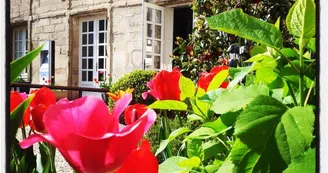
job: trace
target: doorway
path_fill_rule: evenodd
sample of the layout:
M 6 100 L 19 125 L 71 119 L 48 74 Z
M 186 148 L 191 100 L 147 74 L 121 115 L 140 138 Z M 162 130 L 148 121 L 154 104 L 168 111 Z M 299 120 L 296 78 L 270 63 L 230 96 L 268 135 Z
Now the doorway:
M 175 45 L 176 37 L 180 37 L 184 39 L 184 40 L 188 39 L 188 35 L 191 34 L 192 34 L 193 24 L 193 12 L 190 6 L 181 6 L 183 7 L 178 7 L 174 8 L 174 15 L 173 34 L 173 50 L 177 47 L 176 43 Z

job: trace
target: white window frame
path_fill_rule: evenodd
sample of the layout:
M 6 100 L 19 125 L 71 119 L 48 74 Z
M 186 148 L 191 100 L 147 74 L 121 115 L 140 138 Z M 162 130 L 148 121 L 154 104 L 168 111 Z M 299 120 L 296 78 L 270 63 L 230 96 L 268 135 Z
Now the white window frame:
M 158 6 L 150 3 L 144 2 L 143 3 L 143 42 L 142 61 L 142 65 L 143 69 L 152 70 L 159 70 L 163 69 L 164 65 L 164 46 L 165 42 L 164 33 L 165 22 L 164 13 L 164 7 Z M 161 27 L 161 38 L 155 38 L 155 25 L 157 25 Z M 154 57 L 156 56 L 160 56 L 160 68 L 155 68 L 154 65 Z M 161 23 L 157 23 L 155 22 L 156 14 L 156 10 L 162 11 L 161 12 Z M 155 53 L 155 41 L 160 41 L 161 44 L 160 49 L 160 53 Z M 154 9 L 152 11 L 152 21 L 147 21 L 147 14 L 148 8 Z M 151 67 L 150 68 L 146 68 L 146 58 L 148 54 L 152 57 L 150 63 L 151 63 Z M 147 28 L 148 24 L 152 24 L 152 36 L 150 37 L 147 36 Z M 152 42 L 152 48 L 151 52 L 147 52 L 147 41 L 148 41 L 151 40 Z
M 26 26 L 22 26 L 24 27 L 15 27 L 13 30 L 13 50 L 13 60 L 15 60 L 23 56 L 28 52 L 28 48 L 27 44 L 28 40 L 28 31 Z M 27 69 L 26 67 L 22 73 L 21 72 L 21 77 L 25 80 L 27 80 L 28 67 Z M 22 42 L 22 50 L 18 49 L 20 48 L 19 43 Z M 22 39 L 19 38 L 20 33 L 22 33 Z M 16 37 L 16 33 L 18 33 L 18 37 Z M 19 55 L 21 53 L 22 53 L 20 57 Z M 18 56 L 15 55 L 17 55 L 18 53 Z
M 91 17 L 81 18 L 79 22 L 79 86 L 82 87 L 87 87 L 98 88 L 99 84 L 95 83 L 93 79 L 96 78 L 99 80 L 98 77 L 98 72 L 101 71 L 104 73 L 104 79 L 109 72 L 108 61 L 109 61 L 107 51 L 108 53 L 108 29 L 103 31 L 99 31 L 99 21 L 101 20 L 105 20 L 104 28 L 105 26 L 105 29 L 108 25 L 108 21 L 107 16 L 103 15 L 101 16 L 97 16 Z M 87 51 L 89 46 L 93 46 L 93 77 L 92 81 L 86 81 L 82 81 L 82 60 L 83 58 L 90 59 L 88 55 L 88 50 L 87 53 L 87 57 L 82 57 L 82 37 L 83 33 L 93 33 L 93 44 L 89 44 L 87 39 Z M 94 27 L 92 32 L 86 31 L 88 32 L 83 32 L 82 27 L 83 29 L 83 22 L 90 22 L 88 21 L 93 21 L 94 23 Z M 99 67 L 98 60 L 100 58 L 104 58 L 104 67 L 107 67 L 102 69 L 97 68 Z M 99 39 L 98 34 L 100 33 L 104 33 L 104 43 L 99 43 Z M 99 56 L 99 46 L 104 46 L 104 56 Z M 87 66 L 86 71 L 90 71 L 87 64 Z M 88 80 L 88 72 L 86 77 L 87 79 Z M 88 38 L 89 36 L 86 37 Z M 88 59 L 87 62 L 88 64 Z

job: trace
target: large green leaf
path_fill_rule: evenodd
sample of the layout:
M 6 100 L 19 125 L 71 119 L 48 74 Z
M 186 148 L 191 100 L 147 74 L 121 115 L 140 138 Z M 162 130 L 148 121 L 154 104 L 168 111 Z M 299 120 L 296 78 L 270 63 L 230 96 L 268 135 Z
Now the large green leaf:
M 34 97 L 36 95 L 32 94 L 13 110 L 10 115 L 10 137 L 11 141 L 14 141 L 16 136 L 16 133 L 20 123 L 22 122 L 22 119 L 23 115 L 28 107 L 29 107 L 30 103 Z
M 314 115 L 312 109 L 308 107 L 296 107 L 289 109 L 284 105 L 272 97 L 266 96 L 257 96 L 249 105 L 238 117 L 235 126 L 235 134 L 238 138 L 239 142 L 235 142 L 232 152 L 232 161 L 238 165 L 238 172 L 266 172 L 269 170 L 272 172 L 280 172 L 291 162 L 302 156 L 305 151 L 309 148 L 313 138 L 312 134 L 314 122 Z
M 254 66 L 254 62 L 252 66 L 244 67 L 234 68 L 230 68 L 229 73 L 233 76 L 233 80 L 229 83 L 228 88 L 229 89 L 233 89 L 247 74 L 251 72 Z M 234 74 L 232 74 L 232 71 L 234 71 Z
M 213 104 L 211 108 L 215 113 L 219 114 L 223 114 L 229 112 L 234 112 L 240 110 L 244 106 L 249 103 L 256 97 L 260 95 L 269 95 L 269 89 L 267 86 L 263 85 L 251 85 L 246 87 L 241 85 L 238 89 L 234 90 L 228 90 L 221 93 L 220 94 Z
M 24 57 L 19 58 L 12 62 L 11 61 L 10 68 L 10 83 L 11 85 L 20 74 L 33 60 L 41 51 L 43 47 L 43 45 L 39 47 L 23 56 Z
M 221 152 L 225 151 L 226 149 L 224 145 L 216 139 L 208 141 L 204 143 L 203 143 L 201 148 L 203 149 L 204 153 L 204 160 L 210 159 L 212 158 Z
M 199 128 L 191 133 L 191 134 L 188 135 L 185 140 L 192 139 L 206 139 L 217 136 L 219 134 L 215 132 L 216 131 L 211 128 L 205 127 L 201 127 Z
M 225 81 L 229 74 L 228 72 L 230 71 L 227 70 L 223 70 L 221 71 L 217 74 L 215 76 L 210 83 L 207 89 L 207 91 L 209 91 L 219 88 L 224 81 Z
M 187 97 L 192 98 L 190 97 L 194 97 L 195 91 L 195 85 L 190 79 L 183 76 L 181 76 L 179 80 L 179 85 L 181 92 L 181 96 L 180 96 L 181 98 L 179 99 L 183 100 Z
M 202 140 L 200 139 L 189 139 L 187 142 L 187 154 L 189 158 L 196 157 L 201 158 L 199 159 L 204 160 L 204 151 L 202 147 Z
M 286 19 L 287 27 L 290 33 L 295 36 L 301 38 L 300 40 L 301 42 L 303 38 L 305 39 L 309 39 L 315 36 L 316 28 L 315 30 L 316 16 L 316 11 L 315 4 L 313 0 L 297 0 L 296 2 L 289 11 L 289 12 Z
M 209 26 L 212 29 L 223 31 L 232 34 L 263 44 L 276 48 L 280 48 L 283 46 L 283 42 L 282 35 L 279 29 L 278 29 L 272 24 L 265 22 L 262 20 L 253 17 L 246 14 L 240 9 L 236 9 L 234 10 L 230 10 L 208 18 L 207 19 Z
M 196 97 L 190 100 L 192 105 L 192 108 L 195 114 L 199 115 L 203 117 L 204 116 L 208 117 L 209 113 L 209 110 L 211 106 L 211 104 L 209 103 L 204 102 L 199 99 L 199 97 L 203 97 L 205 94 L 205 90 L 201 89 L 203 88 L 198 88 L 197 90 Z
M 156 101 L 152 104 L 147 107 L 153 109 L 170 110 L 178 110 L 183 111 L 187 110 L 187 104 L 184 103 L 184 102 L 173 100 L 158 100 Z
M 316 158 L 315 149 L 310 149 L 309 151 L 305 152 L 303 157 L 291 163 L 288 167 L 283 173 L 295 173 L 299 172 L 314 173 L 316 172 L 316 166 L 315 168 Z
M 211 128 L 217 132 L 215 133 L 219 133 L 220 134 L 230 129 L 231 129 L 232 125 L 235 123 L 236 119 L 239 114 L 238 112 L 228 112 L 230 113 L 223 114 L 216 120 L 215 121 L 206 123 L 201 126 L 206 127 L 207 127 Z
M 171 133 L 167 139 L 161 141 L 160 144 L 160 145 L 155 154 L 155 156 L 156 156 L 165 149 L 168 144 L 177 137 L 181 135 L 190 131 L 187 127 L 182 127 L 178 129 L 177 129 L 172 132 Z
M 188 158 L 177 156 L 173 156 L 164 161 L 163 163 L 159 165 L 159 173 L 187 173 L 196 165 L 194 164 L 186 164 L 186 161 L 188 161 Z M 191 160 L 192 163 L 196 162 L 193 160 Z

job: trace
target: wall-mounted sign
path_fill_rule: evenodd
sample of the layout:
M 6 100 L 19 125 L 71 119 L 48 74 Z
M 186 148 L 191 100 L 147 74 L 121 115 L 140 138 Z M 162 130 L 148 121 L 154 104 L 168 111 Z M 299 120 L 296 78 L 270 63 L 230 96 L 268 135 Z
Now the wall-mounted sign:
M 54 74 L 55 65 L 54 60 L 54 41 L 44 41 L 40 42 L 40 45 L 44 44 L 44 46 L 40 54 L 40 84 L 45 85 L 49 85 L 54 84 L 54 79 L 55 81 Z

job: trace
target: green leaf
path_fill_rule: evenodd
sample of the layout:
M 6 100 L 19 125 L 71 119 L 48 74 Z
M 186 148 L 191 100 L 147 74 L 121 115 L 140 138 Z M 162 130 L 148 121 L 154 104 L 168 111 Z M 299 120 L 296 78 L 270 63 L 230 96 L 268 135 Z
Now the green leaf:
M 219 133 L 220 134 L 232 128 L 230 127 L 235 123 L 237 116 L 238 118 L 239 113 L 237 112 L 228 112 L 230 113 L 223 114 L 216 120 L 213 122 L 209 122 L 202 125 L 203 127 L 207 127 L 211 128 L 217 132 L 215 133 Z
M 211 140 L 207 142 L 202 144 L 202 146 L 204 153 L 204 160 L 210 159 L 214 157 L 221 152 L 226 151 L 226 149 L 223 144 L 216 139 L 215 140 Z
M 262 46 L 259 45 L 257 45 L 253 47 L 251 51 L 251 57 L 256 56 L 258 54 L 262 54 L 266 52 L 267 51 L 266 46 L 260 45 Z
M 306 47 L 307 48 L 313 52 L 315 53 L 316 51 L 316 38 L 311 38 L 309 42 Z
M 263 83 L 270 84 L 272 83 L 277 79 L 278 75 L 275 71 L 274 73 L 274 69 L 270 68 L 261 68 L 256 71 L 256 81 L 259 83 Z
M 222 92 L 218 97 L 218 98 L 213 104 L 211 108 L 215 113 L 219 114 L 223 114 L 229 112 L 235 112 L 239 110 L 249 103 L 255 98 L 260 95 L 269 95 L 269 89 L 267 86 L 263 85 L 251 85 L 246 87 L 241 85 L 238 89 L 229 91 Z
M 313 137 L 312 133 L 314 129 L 313 124 L 314 126 L 314 116 L 313 111 L 311 107 L 294 107 L 286 112 L 281 118 L 281 121 L 276 128 L 275 137 L 277 141 L 279 151 L 280 151 L 281 155 L 286 163 L 290 163 L 292 160 L 296 159 L 302 155 L 311 144 Z M 295 140 L 294 136 L 297 136 L 297 140 Z
M 240 9 L 233 10 L 227 11 L 211 17 L 206 18 L 207 21 L 210 28 L 213 29 L 223 31 L 232 34 L 263 44 L 276 48 L 280 48 L 283 46 L 283 42 L 282 35 L 279 29 L 278 29 L 272 24 L 263 21 L 263 20 L 255 18 L 246 14 Z
M 230 71 L 227 70 L 223 70 L 221 71 L 217 74 L 215 76 L 210 83 L 207 89 L 207 91 L 212 91 L 210 90 L 218 89 L 224 81 L 225 81 L 229 74 L 228 72 Z
M 191 157 L 190 159 L 181 161 L 179 162 L 178 163 L 179 166 L 185 168 L 194 168 L 199 166 L 201 162 L 200 158 L 198 157 Z
M 300 38 L 300 42 L 303 38 L 305 39 L 309 39 L 315 36 L 316 28 L 315 30 L 316 16 L 316 11 L 315 4 L 313 0 L 297 0 L 296 2 L 289 11 L 286 20 L 287 27 L 289 31 L 293 36 Z
M 187 120 L 190 122 L 195 121 L 204 121 L 199 115 L 193 114 L 188 114 L 187 116 Z
M 204 151 L 202 147 L 202 140 L 200 139 L 189 139 L 187 142 L 187 154 L 189 158 L 196 157 L 200 158 L 202 161 L 204 158 Z
M 275 27 L 278 29 L 280 29 L 280 16 L 276 21 L 275 23 Z
M 196 96 L 195 98 L 190 100 L 192 105 L 192 109 L 194 112 L 194 113 L 203 117 L 204 116 L 208 117 L 208 110 L 210 109 L 211 105 L 211 104 L 204 102 L 199 99 L 199 97 L 201 97 L 205 95 L 205 90 L 201 88 L 198 88 L 197 91 Z
M 258 54 L 245 61 L 246 62 L 252 62 L 261 61 L 268 58 L 273 58 L 269 55 L 265 54 Z
M 17 59 L 14 61 L 10 63 L 10 84 L 12 84 L 15 80 L 21 73 L 33 60 L 41 51 L 43 47 L 43 45 L 39 47 L 28 53 L 22 57 Z
M 251 72 L 254 66 L 254 62 L 252 66 L 244 67 L 234 68 L 230 68 L 230 70 L 229 71 L 232 76 L 231 71 L 236 70 L 239 72 L 235 72 L 234 76 L 233 74 L 233 79 L 229 84 L 227 89 L 233 89 L 247 74 Z
M 234 163 L 232 162 L 231 158 L 231 154 L 230 154 L 223 163 L 216 173 L 233 173 L 237 172 L 235 171 L 236 167 Z
M 152 104 L 147 107 L 153 109 L 170 110 L 174 110 L 183 111 L 187 110 L 187 104 L 184 103 L 184 102 L 173 100 L 158 100 L 156 101 Z
M 29 107 L 30 103 L 34 97 L 36 95 L 32 94 L 13 110 L 10 115 L 10 134 L 11 141 L 14 141 L 16 136 L 17 130 L 19 126 L 19 125 L 22 121 L 22 119 L 23 115 L 28 107 Z
M 179 163 L 184 161 L 188 160 L 187 158 L 178 156 L 173 156 L 164 161 L 163 163 L 159 165 L 159 173 L 187 173 L 193 168 L 187 167 L 183 167 L 179 166 Z
M 283 173 L 295 173 L 299 172 L 314 173 L 316 172 L 316 156 L 315 149 L 310 149 L 304 153 L 304 156 L 300 159 L 291 163 L 286 170 L 283 171 Z
M 188 97 L 190 98 L 194 97 L 195 91 L 195 85 L 190 79 L 183 76 L 181 76 L 179 80 L 179 85 L 181 92 L 181 100 L 183 100 Z
M 199 128 L 190 134 L 188 136 L 186 139 L 205 139 L 213 137 L 219 135 L 211 128 L 205 127 L 201 127 Z
M 235 126 L 235 134 L 238 138 L 235 143 L 232 152 L 232 161 L 236 164 L 238 164 L 239 172 L 266 172 L 269 170 L 273 172 L 280 172 L 286 167 L 286 163 L 298 159 L 309 147 L 313 139 L 312 135 L 314 122 L 314 114 L 310 107 L 296 107 L 289 109 L 284 105 L 275 99 L 268 96 L 257 96 L 249 105 L 238 117 Z
M 162 140 L 159 147 L 156 152 L 155 155 L 156 156 L 165 149 L 168 144 L 177 137 L 181 135 L 190 131 L 187 127 L 182 127 L 178 129 L 177 129 L 172 132 L 171 133 L 167 139 L 166 140 Z
M 208 92 L 204 95 L 198 98 L 200 101 L 208 103 L 213 104 L 214 101 L 219 97 L 221 93 L 225 91 L 225 89 L 219 88 L 220 89 L 212 90 Z

